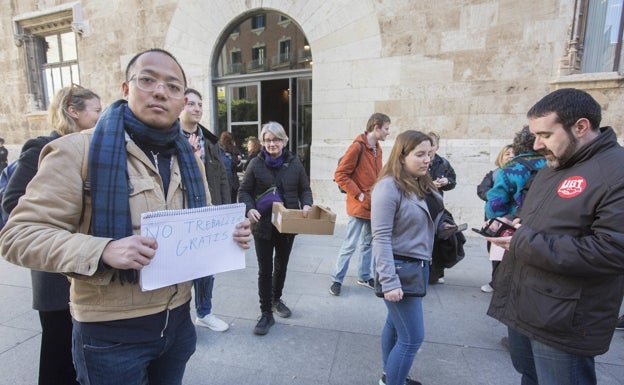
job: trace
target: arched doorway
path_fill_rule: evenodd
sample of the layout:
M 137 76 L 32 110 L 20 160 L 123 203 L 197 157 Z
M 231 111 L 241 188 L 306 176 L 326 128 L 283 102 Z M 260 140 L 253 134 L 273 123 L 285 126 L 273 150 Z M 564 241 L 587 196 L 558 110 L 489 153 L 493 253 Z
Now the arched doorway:
M 289 149 L 300 156 L 310 176 L 310 156 L 312 109 L 312 55 L 307 40 L 298 25 L 286 15 L 273 11 L 260 10 L 232 23 L 219 43 L 217 52 L 221 52 L 213 64 L 213 79 L 217 135 L 226 130 L 231 132 L 241 152 L 245 153 L 247 138 L 251 136 L 258 136 L 263 123 L 275 121 L 281 124 L 286 130 L 289 137 Z

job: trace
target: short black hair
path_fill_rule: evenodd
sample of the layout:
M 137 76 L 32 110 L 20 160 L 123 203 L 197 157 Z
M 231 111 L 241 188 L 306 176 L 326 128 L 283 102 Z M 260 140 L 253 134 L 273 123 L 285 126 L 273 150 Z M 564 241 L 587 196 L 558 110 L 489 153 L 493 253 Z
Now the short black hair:
M 179 67 L 183 75 L 184 87 L 187 85 L 187 81 L 185 73 L 182 67 L 176 58 L 169 52 L 165 50 L 157 48 L 152 48 L 141 52 L 135 55 L 129 62 L 127 66 L 125 71 L 126 81 L 130 80 L 129 79 L 129 75 L 130 71 L 138 59 L 138 58 L 147 53 L 153 52 L 162 53 L 168 56 L 174 60 L 174 61 Z
M 589 121 L 593 130 L 599 129 L 601 120 L 601 107 L 595 99 L 591 95 L 584 91 L 572 88 L 564 88 L 552 92 L 544 97 L 533 106 L 527 113 L 527 118 L 537 118 L 545 116 L 555 112 L 557 116 L 557 122 L 562 124 L 566 131 L 570 131 L 572 126 L 580 119 L 585 118 Z

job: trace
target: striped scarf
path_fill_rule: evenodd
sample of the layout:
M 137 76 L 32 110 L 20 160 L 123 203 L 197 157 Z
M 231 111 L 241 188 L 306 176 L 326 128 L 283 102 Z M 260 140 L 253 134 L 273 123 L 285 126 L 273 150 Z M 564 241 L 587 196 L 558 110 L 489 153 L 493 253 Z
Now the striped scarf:
M 127 100 L 118 100 L 103 113 L 96 125 L 89 153 L 89 172 L 91 188 L 92 210 L 91 228 L 93 236 L 112 238 L 116 240 L 132 235 L 133 231 L 129 203 L 129 188 L 127 168 L 127 157 L 125 131 L 138 145 L 174 147 L 180 166 L 183 186 L 186 186 L 185 207 L 191 208 L 206 206 L 206 194 L 202 177 L 190 144 L 181 134 L 178 120 L 169 130 L 163 131 L 152 128 L 137 119 L 127 106 Z M 121 270 L 119 274 L 120 282 L 138 283 L 138 272 L 134 270 Z

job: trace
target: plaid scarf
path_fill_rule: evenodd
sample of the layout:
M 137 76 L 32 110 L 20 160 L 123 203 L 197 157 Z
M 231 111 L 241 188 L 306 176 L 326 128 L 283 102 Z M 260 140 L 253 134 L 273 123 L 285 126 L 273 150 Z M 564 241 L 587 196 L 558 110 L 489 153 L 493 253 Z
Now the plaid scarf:
M 191 147 L 187 140 L 181 134 L 178 120 L 169 130 L 163 131 L 152 128 L 137 119 L 127 106 L 127 100 L 118 100 L 103 113 L 96 125 L 89 153 L 89 172 L 91 188 L 92 210 L 91 228 L 93 236 L 108 237 L 117 240 L 132 235 L 133 231 L 129 203 L 129 194 L 130 190 L 128 180 L 126 142 L 125 134 L 126 130 L 137 145 L 174 147 L 180 166 L 183 185 L 186 191 L 185 200 L 189 203 L 184 205 L 190 208 L 206 206 L 206 194 L 201 173 Z M 134 270 L 121 270 L 118 275 L 121 282 L 138 283 L 138 272 Z

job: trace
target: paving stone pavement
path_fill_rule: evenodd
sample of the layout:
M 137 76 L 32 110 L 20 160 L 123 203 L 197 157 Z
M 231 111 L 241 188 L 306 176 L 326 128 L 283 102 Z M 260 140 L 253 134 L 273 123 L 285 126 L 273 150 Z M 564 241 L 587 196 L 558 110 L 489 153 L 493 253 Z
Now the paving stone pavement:
M 230 324 L 230 331 L 219 333 L 198 327 L 197 349 L 187 367 L 183 385 L 376 385 L 381 373 L 380 335 L 386 312 L 383 301 L 374 296 L 372 291 L 356 284 L 356 256 L 352 262 L 340 297 L 329 295 L 330 276 L 344 233 L 344 226 L 338 225 L 333 236 L 298 235 L 291 255 L 283 299 L 293 312 L 291 319 L 276 318 L 276 323 L 265 337 L 255 336 L 252 331 L 260 312 L 257 294 L 257 263 L 253 249 L 247 252 L 245 269 L 221 274 L 216 277 L 213 299 L 213 312 Z M 508 354 L 500 344 L 500 340 L 506 333 L 506 328 L 485 314 L 491 295 L 480 291 L 480 286 L 489 281 L 491 268 L 486 256 L 483 239 L 468 234 L 467 257 L 455 267 L 446 271 L 446 284 L 430 286 L 424 301 L 425 340 L 411 370 L 411 376 L 426 385 L 512 385 L 520 383 L 520 378 L 513 368 Z M 31 284 L 28 270 L 0 260 L 0 385 L 31 385 L 37 382 L 40 329 L 37 313 L 31 309 Z M 624 331 L 615 331 L 609 352 L 596 358 L 599 385 L 624 384 Z

